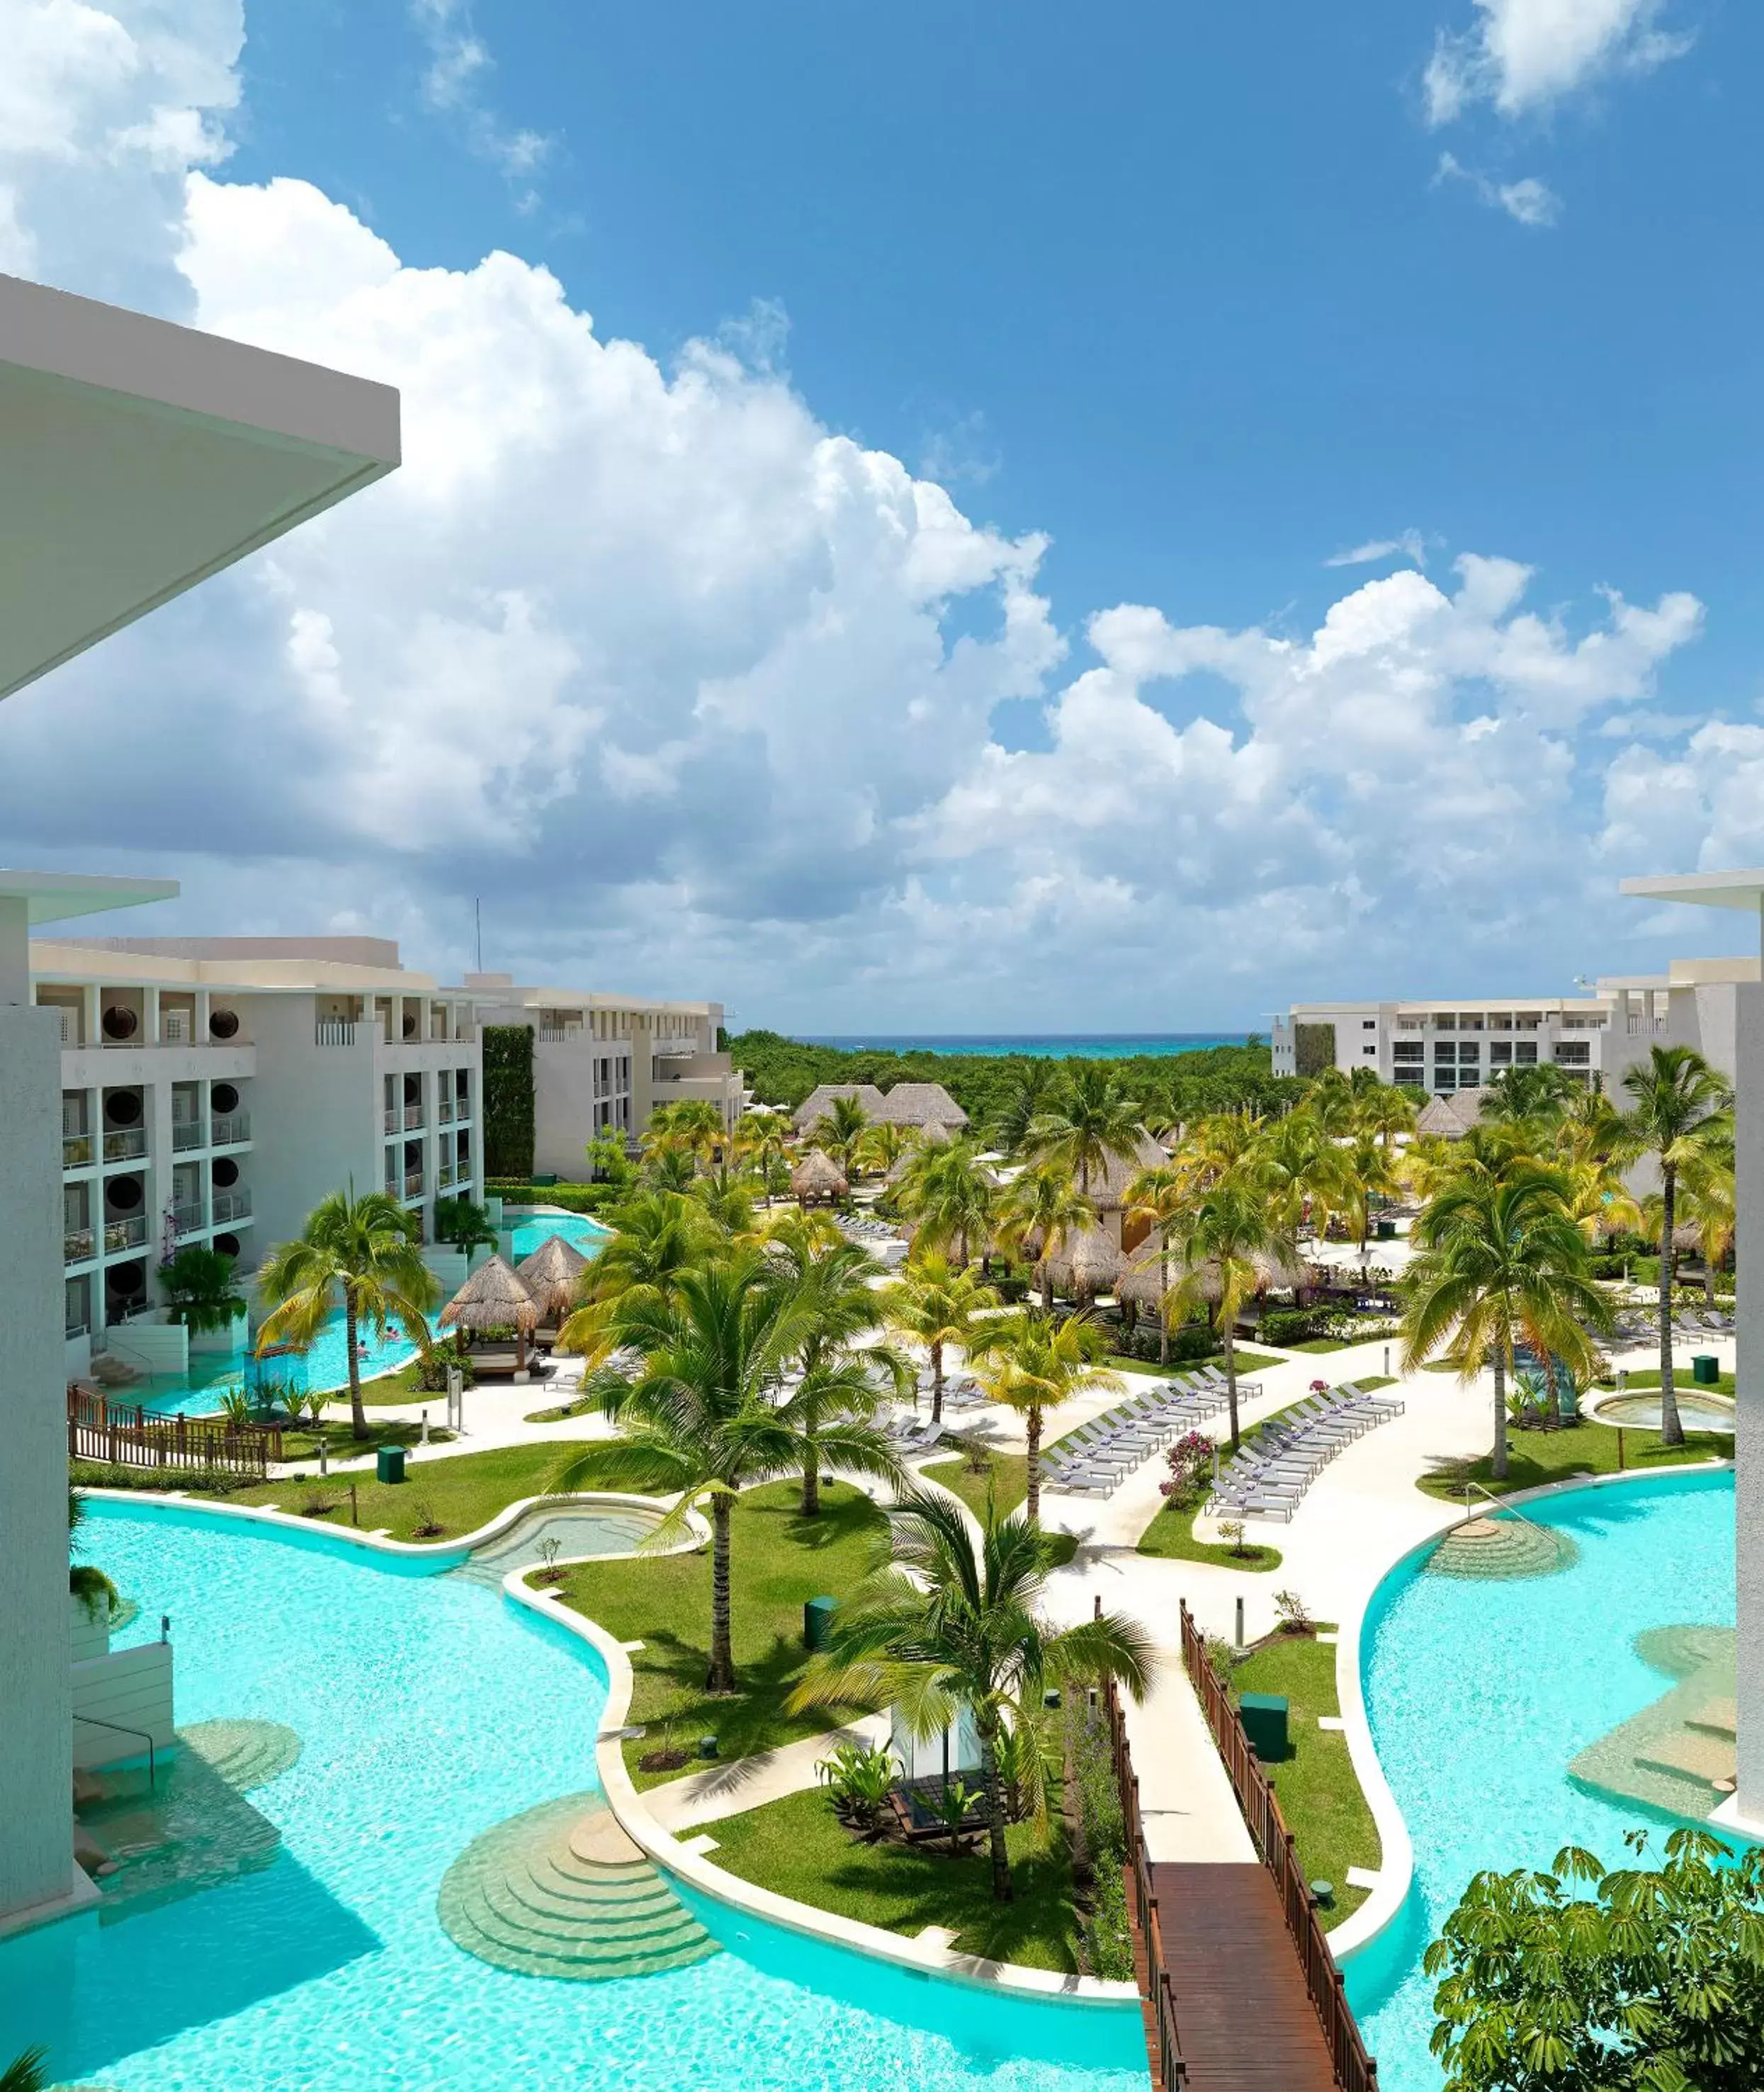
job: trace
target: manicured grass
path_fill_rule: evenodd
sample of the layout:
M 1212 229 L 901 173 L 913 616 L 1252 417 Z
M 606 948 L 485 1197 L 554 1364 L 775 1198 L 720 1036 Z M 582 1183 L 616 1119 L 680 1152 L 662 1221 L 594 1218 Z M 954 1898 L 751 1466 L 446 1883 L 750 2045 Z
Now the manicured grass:
M 844 1595 L 871 1569 L 887 1537 L 884 1514 L 854 1485 L 824 1481 L 822 1515 L 806 1520 L 798 1515 L 800 1482 L 784 1480 L 746 1491 L 734 1507 L 731 1554 L 734 1656 L 741 1690 L 733 1697 L 707 1695 L 711 1575 L 710 1551 L 586 1564 L 569 1571 L 560 1588 L 566 1601 L 621 1640 L 642 1640 L 646 1648 L 632 1656 L 635 1688 L 629 1721 L 646 1727 L 647 1736 L 624 1745 L 627 1766 L 639 1787 L 679 1773 L 644 1774 L 638 1765 L 642 1756 L 660 1748 L 671 1724 L 672 1748 L 694 1751 L 701 1735 L 715 1735 L 725 1761 L 837 1727 L 859 1709 L 818 1709 L 791 1716 L 784 1705 L 808 1661 L 802 1640 L 803 1604 L 818 1595 Z
M 522 1420 L 530 1423 L 546 1423 L 569 1420 L 582 1416 L 599 1413 L 599 1407 L 597 1398 L 590 1396 L 528 1413 Z
M 1368 1891 L 1347 1887 L 1345 1874 L 1349 1865 L 1377 1868 L 1381 1842 L 1353 1769 L 1344 1734 L 1318 1729 L 1317 1716 L 1339 1714 L 1335 1682 L 1336 1648 L 1306 1636 L 1278 1636 L 1260 1645 L 1232 1674 L 1233 1691 L 1284 1695 L 1288 1700 L 1288 1757 L 1265 1766 L 1308 1880 L 1327 1879 L 1336 1890 L 1333 1908 L 1320 1913 L 1326 1928 L 1338 1924 L 1363 1902 Z
M 1226 1545 L 1200 1541 L 1192 1531 L 1198 1509 L 1192 1502 L 1177 1508 L 1166 1503 L 1159 1507 L 1138 1540 L 1136 1552 L 1157 1558 L 1207 1563 L 1230 1569 L 1252 1572 L 1271 1571 L 1279 1567 L 1283 1557 L 1273 1545 L 1246 1541 L 1243 1553 L 1235 1553 Z
M 989 1485 L 992 1489 L 997 1516 L 1002 1518 L 1025 1501 L 1027 1492 L 1027 1464 L 1025 1454 L 982 1449 L 977 1457 L 985 1464 L 976 1472 L 969 1454 L 927 1463 L 927 1476 L 960 1497 L 976 1517 L 984 1519 Z
M 1467 1480 L 1501 1493 L 1517 1491 L 1576 1476 L 1618 1472 L 1619 1432 L 1609 1425 L 1586 1421 L 1558 1432 L 1509 1431 L 1508 1474 L 1503 1484 L 1494 1484 L 1487 1454 L 1474 1460 L 1447 1462 L 1419 1479 L 1418 1487 L 1441 1499 L 1461 1498 Z M 1690 1431 L 1682 1447 L 1667 1448 L 1656 1433 L 1627 1426 L 1623 1433 L 1625 1471 L 1643 1471 L 1715 1459 L 1732 1459 L 1734 1446 L 1732 1435 Z
M 317 1460 L 321 1436 L 334 1459 L 374 1450 L 381 1444 L 414 1447 L 421 1441 L 421 1422 L 369 1420 L 368 1436 L 364 1439 L 355 1438 L 349 1420 L 326 1417 L 318 1432 L 309 1425 L 283 1429 L 282 1441 L 285 1461 Z M 430 1443 L 452 1443 L 453 1434 L 431 1423 Z
M 1296 1353 L 1326 1354 L 1377 1342 L 1388 1342 L 1394 1343 L 1396 1340 L 1394 1330 L 1378 1329 L 1363 1335 L 1349 1338 L 1322 1337 L 1308 1339 L 1292 1347 Z
M 919 1847 L 861 1843 L 840 1824 L 824 1791 L 815 1788 L 711 1826 L 719 1846 L 709 1860 L 741 1878 L 809 1904 L 911 1937 L 929 1924 L 953 1929 L 957 1951 L 1065 1973 L 1076 1971 L 1078 1934 L 1070 1867 L 1057 1806 L 1051 1806 L 1045 1836 L 1031 1823 L 1010 1826 L 1006 1835 L 1014 1864 L 1014 1901 L 998 1904 L 992 1897 L 990 1863 L 984 1853 L 958 1859 Z
M 1688 1360 L 1680 1361 L 1674 1357 L 1674 1393 L 1719 1394 L 1732 1398 L 1737 1392 L 1735 1374 L 1723 1371 L 1716 1384 L 1700 1383 L 1693 1381 Z M 1627 1372 L 1624 1393 L 1658 1390 L 1661 1377 L 1658 1368 Z M 1598 1383 L 1600 1393 L 1615 1392 L 1617 1382 L 1613 1379 Z
M 320 1479 L 315 1472 L 226 1493 L 228 1502 L 274 1504 L 286 1512 L 315 1517 L 315 1522 L 346 1527 L 351 1524 L 349 1483 L 356 1487 L 357 1524 L 364 1531 L 387 1528 L 396 1539 L 413 1540 L 426 1510 L 443 1530 L 430 1539 L 456 1538 L 476 1530 L 512 1502 L 547 1493 L 550 1478 L 564 1457 L 581 1449 L 574 1443 L 555 1441 L 437 1459 L 410 1460 L 403 1485 L 378 1484 L 370 1471 Z M 305 1506 L 320 1502 L 331 1506 L 326 1513 L 311 1514 Z

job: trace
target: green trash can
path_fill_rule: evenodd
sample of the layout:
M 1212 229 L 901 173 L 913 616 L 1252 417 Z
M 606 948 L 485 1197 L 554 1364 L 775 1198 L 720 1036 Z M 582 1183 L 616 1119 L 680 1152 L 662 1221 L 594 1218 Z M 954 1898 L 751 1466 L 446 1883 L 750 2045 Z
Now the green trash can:
M 1694 1355 L 1692 1362 L 1693 1383 L 1701 1385 L 1718 1386 L 1720 1377 L 1719 1359 L 1712 1355 Z
M 382 1445 L 377 1450 L 377 1479 L 382 1484 L 402 1484 L 406 1480 L 405 1467 L 406 1450 L 400 1446 Z
M 1378 1219 L 1376 1223 L 1376 1239 L 1381 1241 L 1391 1241 L 1396 1239 L 1396 1224 L 1393 1219 Z
M 1268 1761 L 1284 1760 L 1288 1753 L 1288 1700 L 1286 1696 L 1243 1693 L 1239 1709 L 1248 1740 L 1257 1757 Z
M 805 1646 L 811 1653 L 824 1648 L 832 1615 L 837 1607 L 837 1599 L 828 1596 L 820 1596 L 806 1601 L 803 1610 L 803 1637 Z

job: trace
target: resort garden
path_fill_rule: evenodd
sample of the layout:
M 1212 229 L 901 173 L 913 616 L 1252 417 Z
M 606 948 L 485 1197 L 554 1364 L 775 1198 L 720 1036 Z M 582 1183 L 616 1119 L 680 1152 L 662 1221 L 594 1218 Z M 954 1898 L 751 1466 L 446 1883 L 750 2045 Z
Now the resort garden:
M 1615 1097 L 1515 1070 L 1460 1139 L 1420 1131 L 1414 1094 L 1331 1074 L 1290 1089 L 1250 1080 L 1223 1109 L 1178 1109 L 1176 1083 L 1144 1096 L 1106 1063 L 1005 1069 L 979 1124 L 880 1119 L 843 1093 L 806 1126 L 757 1111 L 729 1130 L 707 1106 L 658 1110 L 636 1156 L 595 1152 L 597 1236 L 543 1236 L 546 1186 L 528 1191 L 540 1245 L 513 1264 L 494 1252 L 506 1218 L 465 1203 L 448 1217 L 472 1270 L 446 1303 L 398 1204 L 339 1192 L 255 1276 L 260 1349 L 298 1348 L 341 1312 L 348 1368 L 335 1401 L 230 1422 L 281 1431 L 275 1472 L 187 1476 L 188 1495 L 429 1549 L 456 1572 L 501 1576 L 622 1650 L 630 1688 L 614 1749 L 642 1845 L 659 1824 L 722 1883 L 945 1956 L 1131 1984 L 1139 1910 L 1132 1874 L 1159 1780 L 1184 1662 L 1221 1682 L 1213 1734 L 1267 1785 L 1323 1926 L 1353 1926 L 1377 1887 L 1382 1834 L 1349 1748 L 1334 1629 L 1317 1627 L 1307 1586 L 1355 1540 L 1307 1502 L 1336 1455 L 1456 1386 L 1482 1403 L 1480 1441 L 1440 1454 L 1423 1431 L 1394 1496 L 1403 1532 L 1446 1536 L 1441 1563 L 1511 1537 L 1491 1502 L 1550 1480 L 1669 1471 L 1727 1457 L 1732 1437 L 1684 1428 L 1676 1407 L 1687 1303 L 1723 1301 L 1733 1207 L 1731 1100 L 1696 1057 L 1658 1047 Z M 1665 1913 L 1758 1911 L 1753 1874 L 1710 1886 L 1705 1848 L 1676 1843 L 1662 1874 L 1606 1875 L 1570 1854 L 1553 1875 L 1479 1880 L 1399 1997 L 1428 1995 L 1438 2065 L 1453 2087 L 1557 2082 L 1502 2012 L 1512 1976 L 1489 1940 L 1544 1941 L 1565 1881 L 1591 1886 L 1606 1944 L 1563 1929 L 1561 2053 L 1617 2058 L 1610 2084 L 1697 2083 L 1685 1967 Z M 1714 2010 L 1735 2012 L 1755 1981 L 1745 1926 L 1708 1963 Z M 1659 1428 L 1616 1430 L 1597 1415 L 1607 1394 L 1656 1398 Z M 231 1295 L 229 1272 L 173 1273 L 190 1314 Z M 1176 1814 L 1251 1806 L 1217 1766 Z M 1217 1622 L 1197 1660 L 1174 1632 L 1179 1593 Z M 465 1439 L 427 1415 L 450 1381 L 471 1392 Z M 1236 1724 L 1273 1701 L 1283 1736 L 1260 1758 Z M 378 1376 L 361 1369 L 360 1336 L 409 1352 Z M 75 1483 L 140 1485 L 140 1472 L 80 1462 Z M 1611 1956 L 1649 2008 L 1614 2016 Z M 1616 1372 L 1613 1359 L 1645 1340 L 1658 1364 Z M 379 1465 L 383 1446 L 409 1453 L 408 1475 Z M 104 1520 L 82 1543 L 102 1571 Z M 793 1082 L 821 1065 L 779 1052 Z M 1375 2034 L 1398 2008 L 1368 1998 Z

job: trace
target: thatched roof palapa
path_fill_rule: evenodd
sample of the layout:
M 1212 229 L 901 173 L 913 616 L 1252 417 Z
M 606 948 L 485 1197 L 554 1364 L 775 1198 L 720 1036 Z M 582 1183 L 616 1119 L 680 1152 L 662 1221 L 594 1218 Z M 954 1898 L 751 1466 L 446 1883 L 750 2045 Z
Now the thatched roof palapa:
M 801 1200 L 841 1198 L 849 1195 L 850 1183 L 836 1163 L 820 1149 L 811 1149 L 791 1172 L 792 1192 Z
M 468 1331 L 512 1328 L 524 1336 L 538 1325 L 540 1312 L 531 1292 L 514 1270 L 499 1254 L 487 1258 L 439 1312 L 440 1325 Z
M 563 1236 L 553 1234 L 516 1268 L 516 1275 L 531 1294 L 544 1322 L 553 1325 L 569 1315 L 574 1307 L 580 1278 L 590 1261 Z
M 1122 1269 L 1122 1257 L 1113 1243 L 1102 1230 L 1093 1224 L 1058 1242 L 1053 1254 L 1038 1266 L 1038 1277 L 1044 1269 L 1058 1290 L 1079 1299 L 1089 1299 L 1110 1288 Z

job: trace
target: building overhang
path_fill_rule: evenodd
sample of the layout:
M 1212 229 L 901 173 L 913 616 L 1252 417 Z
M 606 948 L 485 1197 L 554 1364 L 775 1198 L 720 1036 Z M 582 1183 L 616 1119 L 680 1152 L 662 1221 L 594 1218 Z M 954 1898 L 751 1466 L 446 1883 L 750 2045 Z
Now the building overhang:
M 2 274 L 0 280 L 0 676 L 2 698 L 391 469 L 400 462 L 399 397 L 396 389 Z
M 0 901 L 22 902 L 24 918 L 29 924 L 59 921 L 176 897 L 180 889 L 177 880 L 127 878 L 93 875 L 0 870 Z
M 1740 910 L 1757 915 L 1764 904 L 1764 869 L 1662 875 L 1624 879 L 1620 884 L 1620 893 L 1630 897 Z

